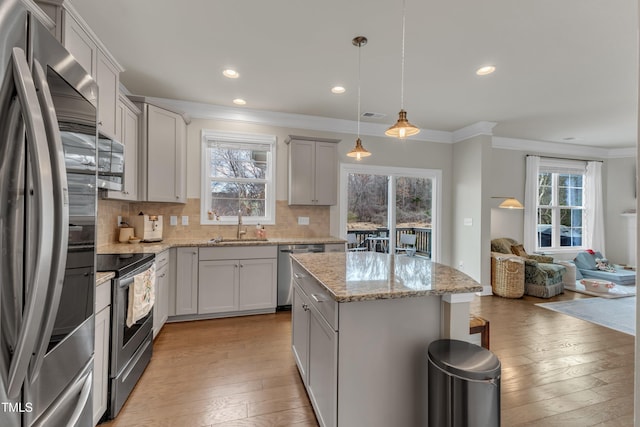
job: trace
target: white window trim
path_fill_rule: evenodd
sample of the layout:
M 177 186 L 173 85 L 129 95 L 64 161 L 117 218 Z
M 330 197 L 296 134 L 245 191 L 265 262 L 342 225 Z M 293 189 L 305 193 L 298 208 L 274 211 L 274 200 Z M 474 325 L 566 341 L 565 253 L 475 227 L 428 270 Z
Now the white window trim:
M 557 205 L 549 207 L 545 205 L 544 207 L 552 209 L 552 227 L 554 232 L 551 234 L 557 236 L 558 242 L 552 241 L 552 247 L 539 247 L 537 236 L 536 239 L 536 252 L 541 252 L 550 254 L 571 253 L 582 250 L 586 248 L 584 244 L 585 238 L 584 233 L 586 221 L 587 210 L 584 205 L 586 172 L 586 161 L 563 159 L 549 159 L 541 158 L 538 170 L 538 174 L 547 172 L 556 173 L 570 173 L 583 175 L 583 195 L 582 216 L 583 232 L 582 241 L 583 245 L 579 246 L 560 246 L 558 231 L 559 231 L 559 213 L 560 207 Z M 556 200 L 558 188 L 557 185 L 557 175 L 553 177 L 552 190 L 553 193 L 552 200 Z M 540 206 L 536 201 L 536 217 Z
M 340 192 L 339 196 L 340 202 L 340 223 L 341 237 L 346 239 L 348 198 L 347 189 L 348 175 L 352 173 L 391 176 L 391 183 L 395 184 L 395 178 L 400 177 L 408 177 L 433 179 L 432 194 L 432 255 L 431 259 L 435 262 L 440 262 L 441 256 L 441 226 L 442 204 L 442 170 L 434 169 L 407 168 L 397 167 L 389 167 L 370 165 L 363 165 L 351 163 L 340 163 Z M 396 218 L 395 210 L 390 206 L 388 214 L 388 221 L 395 226 Z M 389 196 L 395 198 L 395 185 L 391 185 Z M 389 251 L 393 254 L 395 242 L 390 241 Z
M 265 217 L 257 218 L 247 217 L 243 217 L 243 224 L 257 224 L 270 225 L 275 224 L 276 220 L 275 204 L 276 196 L 276 147 L 277 137 L 272 135 L 211 130 L 209 129 L 203 129 L 201 133 L 201 208 L 200 225 L 234 225 L 238 223 L 238 216 L 223 216 L 218 219 L 209 219 L 208 211 L 209 209 L 209 197 L 206 190 L 209 188 L 208 165 L 208 152 L 207 147 L 209 142 L 213 140 L 235 143 L 252 144 L 268 144 L 270 148 L 267 161 L 268 165 L 267 189 L 265 197 Z

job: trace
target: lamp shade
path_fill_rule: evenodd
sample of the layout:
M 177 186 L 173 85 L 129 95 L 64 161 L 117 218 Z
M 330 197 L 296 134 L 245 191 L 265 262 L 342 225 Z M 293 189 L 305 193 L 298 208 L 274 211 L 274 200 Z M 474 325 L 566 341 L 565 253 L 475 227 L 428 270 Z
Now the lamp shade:
M 348 157 L 353 157 L 357 159 L 355 160 L 359 160 L 363 157 L 366 157 L 371 156 L 371 153 L 365 149 L 362 145 L 361 140 L 360 138 L 357 138 L 355 147 L 349 152 L 347 154 Z
M 510 197 L 504 200 L 499 206 L 499 208 L 510 209 L 524 209 L 524 207 L 516 198 Z
M 418 134 L 420 131 L 420 129 L 413 125 L 407 120 L 406 115 L 406 111 L 402 109 L 399 113 L 399 117 L 397 122 L 392 126 L 385 131 L 385 135 L 402 139 L 406 137 L 412 136 Z

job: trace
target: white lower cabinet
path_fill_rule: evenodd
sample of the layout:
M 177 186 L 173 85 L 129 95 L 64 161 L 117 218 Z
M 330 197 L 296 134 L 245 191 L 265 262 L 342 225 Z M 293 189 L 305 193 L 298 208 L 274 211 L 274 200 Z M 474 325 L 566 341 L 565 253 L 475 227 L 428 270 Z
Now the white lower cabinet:
M 107 405 L 109 357 L 110 321 L 110 309 L 111 281 L 109 280 L 96 287 L 95 320 L 95 343 L 93 382 L 93 424 L 96 425 L 107 409 Z
M 198 314 L 207 314 L 271 309 L 275 309 L 277 302 L 277 250 L 275 246 L 250 247 L 206 248 L 200 249 L 200 256 L 198 280 Z
M 174 311 L 175 315 L 189 315 L 196 314 L 198 310 L 198 248 L 190 247 L 177 248 L 176 257 L 176 265 L 175 286 Z
M 309 322 L 310 312 L 308 299 L 302 290 L 298 286 L 294 286 L 293 292 L 292 309 L 292 351 L 302 379 L 306 387 L 308 380 L 308 367 L 309 361 L 308 357 L 309 351 Z
M 155 301 L 153 309 L 153 336 L 154 340 L 168 319 L 169 307 L 170 268 L 169 259 L 169 249 L 156 256 L 156 273 L 155 296 Z

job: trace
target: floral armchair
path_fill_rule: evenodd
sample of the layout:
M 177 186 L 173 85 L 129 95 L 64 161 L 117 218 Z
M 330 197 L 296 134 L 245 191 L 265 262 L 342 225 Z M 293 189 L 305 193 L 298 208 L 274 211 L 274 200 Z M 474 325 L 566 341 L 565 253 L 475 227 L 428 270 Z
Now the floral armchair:
M 525 294 L 545 298 L 549 298 L 564 292 L 564 286 L 562 282 L 563 276 L 566 270 L 564 266 L 553 263 L 553 258 L 548 256 L 528 254 L 518 242 L 509 238 L 498 238 L 491 241 L 491 251 L 506 254 L 512 254 L 523 259 L 525 266 L 525 275 L 524 282 Z

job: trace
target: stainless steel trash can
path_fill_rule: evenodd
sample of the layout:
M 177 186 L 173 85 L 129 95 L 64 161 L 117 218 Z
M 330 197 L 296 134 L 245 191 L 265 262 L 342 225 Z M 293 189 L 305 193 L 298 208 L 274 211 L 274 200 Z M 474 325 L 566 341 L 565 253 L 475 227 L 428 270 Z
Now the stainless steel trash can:
M 464 341 L 443 339 L 432 342 L 428 348 L 428 427 L 500 427 L 500 387 L 501 367 L 499 359 L 491 352 L 481 347 Z

